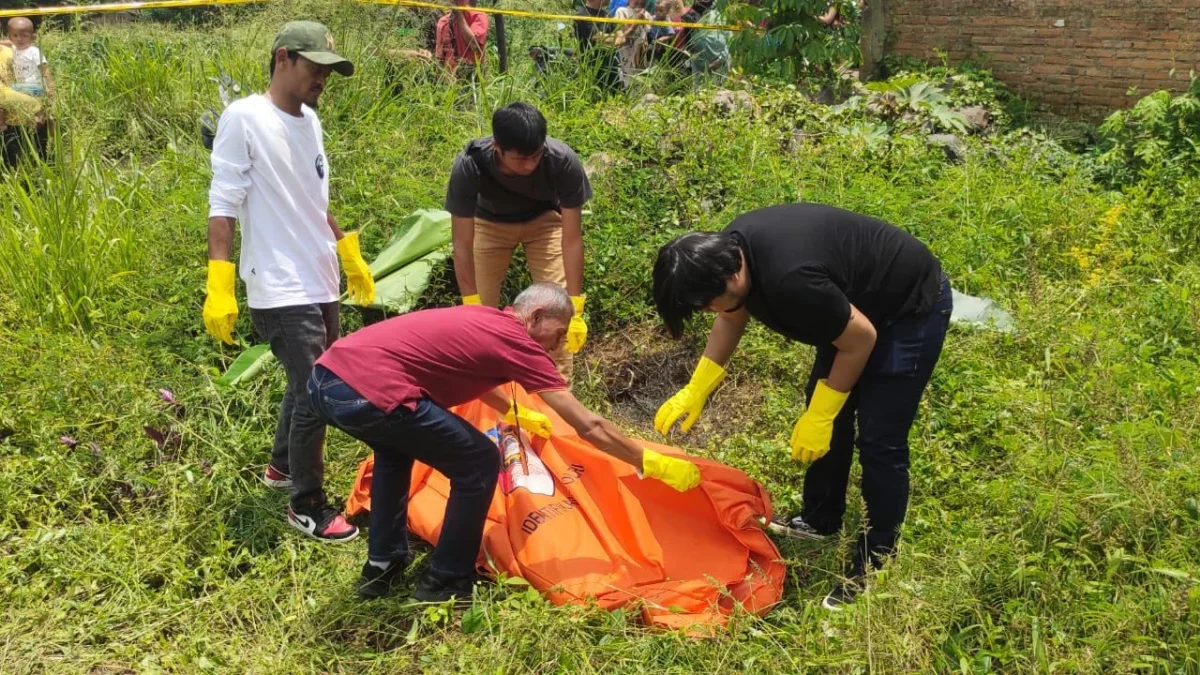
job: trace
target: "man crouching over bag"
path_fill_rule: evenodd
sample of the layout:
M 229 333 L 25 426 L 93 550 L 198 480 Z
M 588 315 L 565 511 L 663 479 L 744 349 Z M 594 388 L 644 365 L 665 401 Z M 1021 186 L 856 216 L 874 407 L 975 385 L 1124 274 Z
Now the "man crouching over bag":
M 448 409 L 478 398 L 529 432 L 549 437 L 551 421 L 543 414 L 524 408 L 517 410 L 499 387 L 515 380 L 528 392 L 537 394 L 582 437 L 602 451 L 639 468 L 642 476 L 657 479 L 682 492 L 699 485 L 700 471 L 692 462 L 643 449 L 606 420 L 585 408 L 572 396 L 549 354 L 563 344 L 574 310 L 570 296 L 558 284 L 537 283 L 524 290 L 507 310 L 475 305 L 419 311 L 377 323 L 335 342 L 318 360 L 307 388 L 313 408 L 321 418 L 371 447 L 375 454 L 368 554 L 357 592 L 366 599 L 387 595 L 402 580 L 410 559 L 407 537 L 407 514 L 409 485 L 414 461 L 421 461 L 445 475 L 451 484 L 442 530 L 428 570 L 418 582 L 412 598 L 430 603 L 469 597 L 487 513 L 497 481 L 500 463 L 495 444 L 469 423 Z

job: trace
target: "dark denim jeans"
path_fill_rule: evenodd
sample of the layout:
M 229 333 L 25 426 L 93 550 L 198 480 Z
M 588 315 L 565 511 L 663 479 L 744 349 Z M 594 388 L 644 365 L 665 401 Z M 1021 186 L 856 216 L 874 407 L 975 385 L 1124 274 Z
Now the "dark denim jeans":
M 325 498 L 323 490 L 323 453 L 326 424 L 317 418 L 310 408 L 305 388 L 316 360 L 340 335 L 338 302 L 325 303 L 250 310 L 253 326 L 260 337 L 268 342 L 274 355 L 284 367 L 287 379 L 287 388 L 281 404 L 271 455 L 271 463 L 277 468 L 290 474 L 292 479 L 291 500 L 295 506 L 304 507 L 323 502 Z
M 371 560 L 385 561 L 398 560 L 408 556 L 407 523 L 408 496 L 414 459 L 430 466 L 447 477 L 451 487 L 439 539 L 432 556 L 430 571 L 443 581 L 473 575 L 488 509 L 492 500 L 500 468 L 500 456 L 494 443 L 466 421 L 426 398 L 419 401 L 413 411 L 401 407 L 386 415 L 331 371 L 319 365 L 314 368 L 308 384 L 309 401 L 319 417 L 366 444 L 374 451 L 374 469 L 372 481 L 368 553 Z
M 862 469 L 862 492 L 866 505 L 866 526 L 856 545 L 852 574 L 864 573 L 868 562 L 877 567 L 894 551 L 900 526 L 905 518 L 909 495 L 909 435 L 921 398 L 940 355 L 952 311 L 952 294 L 949 281 L 943 277 L 940 295 L 929 314 L 907 318 L 878 329 L 876 345 L 863 372 L 835 423 L 830 452 L 809 467 L 804 481 L 802 518 L 823 535 L 839 531 L 846 508 L 846 494 L 855 442 L 855 421 L 857 416 L 859 459 Z M 806 391 L 810 401 L 817 381 L 828 376 L 837 350 L 830 346 L 818 349 Z

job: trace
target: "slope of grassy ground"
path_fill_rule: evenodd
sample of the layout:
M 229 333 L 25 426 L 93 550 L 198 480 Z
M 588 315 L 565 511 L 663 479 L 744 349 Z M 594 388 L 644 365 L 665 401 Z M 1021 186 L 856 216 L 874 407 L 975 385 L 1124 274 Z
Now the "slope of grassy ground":
M 822 110 L 787 89 L 753 89 L 758 108 L 727 111 L 708 91 L 638 106 L 635 99 L 593 103 L 570 79 L 537 86 L 524 65 L 472 95 L 413 77 L 399 97 L 386 96 L 378 48 L 409 40 L 379 10 L 305 2 L 192 30 L 135 25 L 43 36 L 60 82 L 65 147 L 55 165 L 8 173 L 0 182 L 0 605 L 0 671 L 7 672 L 904 672 L 1198 672 L 1200 663 L 1200 464 L 1197 460 L 1200 319 L 1194 184 L 1165 202 L 1142 185 L 1114 193 L 1098 189 L 1083 165 L 1024 137 L 971 145 L 965 162 L 953 166 L 919 140 L 899 138 L 882 153 L 820 121 Z M 993 298 L 1012 311 L 1022 330 L 1013 336 L 957 329 L 951 335 L 913 435 L 913 497 L 901 553 L 858 607 L 834 616 L 816 606 L 840 570 L 848 540 L 861 522 L 855 491 L 843 541 L 822 545 L 780 544 L 790 569 L 785 603 L 763 618 L 737 616 L 726 632 L 706 640 L 640 627 L 634 614 L 550 605 L 519 587 L 485 588 L 470 622 L 439 607 L 412 610 L 398 600 L 362 603 L 351 597 L 364 546 L 322 547 L 296 537 L 283 521 L 284 496 L 259 484 L 284 379 L 279 372 L 239 390 L 218 389 L 211 381 L 238 352 L 212 342 L 201 326 L 208 161 L 194 130 L 199 111 L 218 102 L 210 78 L 221 69 L 260 91 L 269 41 L 287 13 L 317 15 L 334 26 L 339 46 L 358 58 L 360 75 L 332 83 L 322 103 L 337 215 L 347 228 L 362 228 L 367 255 L 379 249 L 403 213 L 440 204 L 453 153 L 485 130 L 491 107 L 522 98 L 542 105 L 552 130 L 592 163 L 595 197 L 585 224 L 592 333 L 577 389 L 586 402 L 647 438 L 654 410 L 689 374 L 707 328 L 698 322 L 682 345 L 664 340 L 648 303 L 649 272 L 656 246 L 688 228 L 719 228 L 740 211 L 789 199 L 825 202 L 888 219 L 929 242 L 960 290 Z M 784 452 L 812 352 L 754 328 L 731 363 L 731 376 L 683 446 L 747 470 L 770 488 L 781 511 L 797 505 L 802 474 Z M 326 451 L 329 489 L 345 496 L 364 448 L 333 432 Z M 431 305 L 453 300 L 445 277 L 429 292 Z M 178 432 L 160 446 L 144 428 Z

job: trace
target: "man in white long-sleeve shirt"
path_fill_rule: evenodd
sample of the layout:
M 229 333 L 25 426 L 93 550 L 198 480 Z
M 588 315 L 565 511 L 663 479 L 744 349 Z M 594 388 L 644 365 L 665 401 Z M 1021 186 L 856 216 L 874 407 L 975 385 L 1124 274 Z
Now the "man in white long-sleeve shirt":
M 304 20 L 285 24 L 272 46 L 269 91 L 232 102 L 220 119 L 212 153 L 213 178 L 209 195 L 207 296 L 202 313 L 207 330 L 217 339 L 230 344 L 237 313 L 231 252 L 236 222 L 242 224 L 241 269 L 253 326 L 285 368 L 288 383 L 264 480 L 271 487 L 291 488 L 288 522 L 309 536 L 325 541 L 350 541 L 358 531 L 327 503 L 323 488 L 323 449 L 325 426 L 312 412 L 305 387 L 316 359 L 339 335 L 339 258 L 346 271 L 349 298 L 365 305 L 375 301 L 372 275 L 360 252 L 357 233 L 343 234 L 329 210 L 328 165 L 324 151 L 321 125 L 314 110 L 330 73 L 352 76 L 355 66 L 335 52 L 332 35 L 324 25 Z

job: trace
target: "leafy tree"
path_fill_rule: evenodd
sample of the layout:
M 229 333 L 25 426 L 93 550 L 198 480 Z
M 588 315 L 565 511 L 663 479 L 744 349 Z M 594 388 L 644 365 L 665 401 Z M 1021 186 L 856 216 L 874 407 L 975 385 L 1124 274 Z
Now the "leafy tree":
M 807 76 L 831 76 L 837 64 L 858 59 L 860 30 L 859 20 L 860 8 L 854 0 L 731 0 L 726 16 L 746 27 L 733 40 L 732 46 L 740 55 L 743 66 L 748 72 L 765 74 L 791 80 Z

